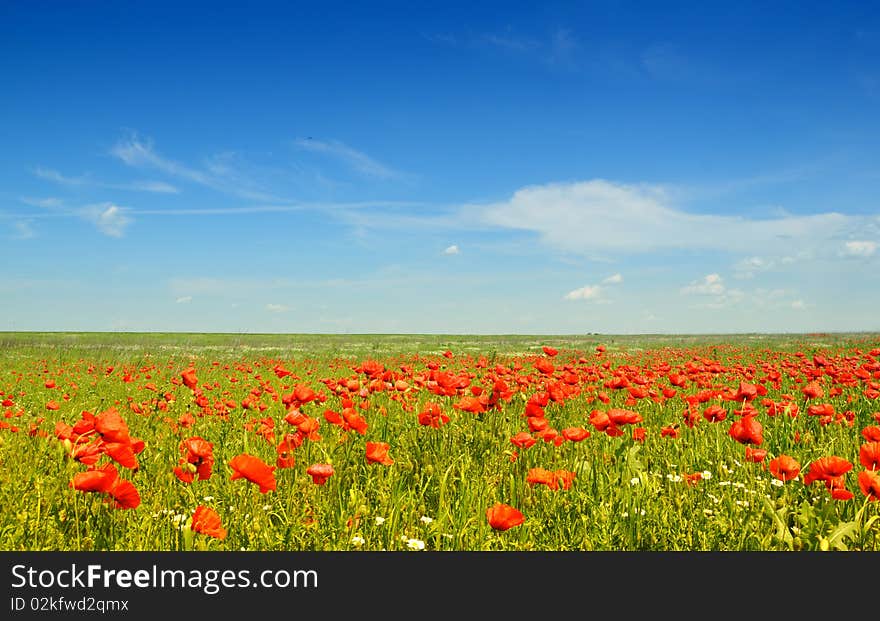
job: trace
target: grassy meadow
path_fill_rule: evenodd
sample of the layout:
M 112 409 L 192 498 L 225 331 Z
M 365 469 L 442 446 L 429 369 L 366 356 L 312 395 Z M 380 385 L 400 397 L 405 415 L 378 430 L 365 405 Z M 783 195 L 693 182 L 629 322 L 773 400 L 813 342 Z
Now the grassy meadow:
M 4 550 L 380 550 L 398 551 L 525 550 L 837 550 L 880 551 L 880 334 L 682 335 L 272 335 L 81 333 L 0 333 L 0 547 Z

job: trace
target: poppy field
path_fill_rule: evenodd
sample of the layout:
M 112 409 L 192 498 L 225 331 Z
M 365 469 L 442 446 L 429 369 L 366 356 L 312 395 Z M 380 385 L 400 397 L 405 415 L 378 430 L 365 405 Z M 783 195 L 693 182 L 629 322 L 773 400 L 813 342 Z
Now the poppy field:
M 369 550 L 373 551 L 594 550 L 880 551 L 880 338 L 878 334 L 740 335 L 717 337 L 298 335 L 7 334 L 0 336 L 0 541 L 3 550 Z

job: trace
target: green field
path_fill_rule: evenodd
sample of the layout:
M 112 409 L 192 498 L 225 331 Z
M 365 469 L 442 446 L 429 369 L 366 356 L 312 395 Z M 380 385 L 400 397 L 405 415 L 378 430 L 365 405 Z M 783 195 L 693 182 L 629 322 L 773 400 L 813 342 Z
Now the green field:
M 0 333 L 0 421 L 0 548 L 10 550 L 879 550 L 880 514 L 872 492 L 860 486 L 873 475 L 863 456 L 880 421 L 880 402 L 872 390 L 880 379 L 879 334 L 603 335 L 347 335 L 60 333 L 6 333 Z M 76 477 L 107 464 L 138 491 L 136 507 L 117 508 L 112 492 L 72 489 Z M 186 483 L 173 472 L 187 466 L 183 441 L 196 436 L 213 445 L 211 476 Z M 232 461 L 245 453 L 274 468 L 274 488 L 263 492 L 251 480 L 233 477 Z M 191 518 L 199 505 L 215 511 L 226 534 L 221 538 L 194 530 Z M 810 467 L 833 455 L 851 464 L 843 475 L 805 482 Z M 506 531 L 493 525 L 486 511 L 497 503 L 514 507 L 524 518 Z M 113 409 L 126 425 L 123 439 L 84 422 Z M 768 465 L 782 454 L 796 459 L 801 473 L 789 482 L 775 478 Z M 741 419 L 760 424 L 761 443 L 738 440 L 730 428 Z M 365 459 L 369 443 L 386 443 L 391 464 Z M 334 473 L 320 486 L 306 470 L 314 464 L 331 464 Z M 107 447 L 130 441 L 138 463 L 134 467 Z M 431 426 L 418 420 L 430 403 L 448 419 Z M 97 451 L 93 465 L 76 459 L 75 449 L 90 446 Z M 633 415 L 607 428 L 601 415 L 611 412 Z M 713 422 L 702 413 L 709 405 L 719 405 L 725 416 Z M 363 429 L 330 415 L 347 410 Z M 189 368 L 199 380 L 194 388 L 180 382 Z M 526 447 L 511 441 L 525 433 L 535 441 Z M 812 381 L 821 388 L 821 397 L 803 392 Z M 82 437 L 64 440 L 79 421 Z M 571 430 L 589 431 L 588 437 L 574 440 Z M 817 415 L 808 408 L 820 405 L 830 407 Z

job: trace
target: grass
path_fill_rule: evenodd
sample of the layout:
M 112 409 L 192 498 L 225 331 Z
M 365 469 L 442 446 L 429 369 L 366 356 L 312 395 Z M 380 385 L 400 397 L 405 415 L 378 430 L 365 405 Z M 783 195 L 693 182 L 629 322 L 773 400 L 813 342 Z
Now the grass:
M 2 409 L 7 425 L 0 432 L 0 546 L 6 550 L 413 550 L 878 550 L 878 504 L 867 499 L 858 488 L 860 430 L 874 424 L 880 402 L 865 396 L 866 380 L 850 382 L 824 372 L 819 377 L 827 393 L 836 385 L 842 392 L 820 400 L 851 416 L 825 424 L 806 413 L 808 402 L 800 392 L 819 354 L 841 369 L 856 369 L 880 343 L 877 334 L 759 335 L 267 335 L 75 333 L 0 333 L 0 389 L 13 404 Z M 140 492 L 140 505 L 133 509 L 115 509 L 98 494 L 72 490 L 68 483 L 87 466 L 72 459 L 54 432 L 57 421 L 73 425 L 85 410 L 95 414 L 116 407 L 135 438 L 145 441 L 136 470 L 117 468 Z M 771 371 L 781 372 L 778 386 L 769 381 L 767 397 L 777 401 L 788 393 L 801 408 L 798 416 L 769 416 L 756 399 L 768 454 L 764 463 L 752 463 L 728 432 L 738 403 L 712 397 L 729 412 L 725 422 L 683 425 L 684 396 L 709 386 L 734 390 L 742 380 L 756 382 Z M 275 465 L 277 441 L 297 428 L 284 420 L 290 408 L 280 400 L 302 383 L 325 395 L 327 401 L 302 403 L 301 412 L 320 421 L 319 438 L 305 440 L 295 451 L 295 466 L 276 469 L 277 489 L 263 494 L 247 480 L 230 480 L 232 457 L 247 452 Z M 560 381 L 566 363 L 577 378 L 577 392 L 545 406 L 545 419 L 554 430 L 583 426 L 592 432 L 587 440 L 559 444 L 539 439 L 531 448 L 514 447 L 509 438 L 529 429 L 524 412 L 527 399 L 547 388 L 547 380 Z M 852 500 L 834 500 L 820 481 L 807 487 L 800 479 L 779 485 L 764 465 L 782 453 L 796 457 L 806 471 L 813 460 L 833 453 L 855 464 L 846 481 Z M 629 392 L 604 386 L 616 374 L 649 377 L 648 387 L 669 387 L 668 373 L 696 361 L 717 363 L 724 370 L 693 372 L 687 386 L 669 399 L 628 402 Z M 214 444 L 214 471 L 210 479 L 184 484 L 172 473 L 181 458 L 180 440 L 197 435 Z M 647 440 L 635 441 L 628 426 L 619 438 L 599 431 L 589 423 L 590 412 L 614 407 L 638 412 Z M 476 385 L 491 393 L 499 365 L 512 391 L 501 407 L 477 414 L 453 408 Z M 378 360 L 389 373 L 387 387 L 362 393 L 335 390 L 321 381 L 370 383 L 357 366 L 366 359 Z M 344 394 L 369 424 L 365 436 L 329 423 L 322 415 L 326 409 L 342 412 Z M 228 535 L 222 540 L 191 531 L 189 521 L 199 504 L 216 510 Z M 509 504 L 523 513 L 525 522 L 504 532 L 487 524 L 486 509 L 496 503 Z M 469 382 L 451 395 L 434 395 L 425 381 L 434 366 Z M 527 483 L 532 468 L 573 472 L 576 478 L 568 490 Z M 418 415 L 429 401 L 438 404 L 451 421 L 437 429 L 418 424 Z M 388 442 L 393 463 L 387 466 L 365 461 L 366 442 Z M 192 365 L 211 407 L 199 406 L 195 393 L 175 380 Z M 559 349 L 553 376 L 544 377 L 533 368 L 545 345 Z M 331 463 L 336 471 L 322 487 L 313 483 L 305 468 L 313 463 Z M 258 434 L 260 425 L 271 426 L 273 443 Z M 678 438 L 662 437 L 661 429 L 676 427 Z M 276 364 L 294 373 L 283 378 L 273 372 Z M 699 481 L 688 485 L 685 474 L 704 473 Z M 45 408 L 50 399 L 60 404 L 56 411 Z M 394 388 L 399 378 L 408 388 Z

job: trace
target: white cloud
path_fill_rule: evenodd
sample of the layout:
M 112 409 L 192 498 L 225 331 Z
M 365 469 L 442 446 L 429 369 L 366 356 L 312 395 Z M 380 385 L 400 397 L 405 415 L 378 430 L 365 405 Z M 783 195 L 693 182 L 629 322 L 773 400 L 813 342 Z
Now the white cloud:
M 843 252 L 844 256 L 859 257 L 869 257 L 874 255 L 877 249 L 877 243 L 872 241 L 849 241 L 844 243 Z
M 98 230 L 106 235 L 114 237 L 123 237 L 126 228 L 132 221 L 126 214 L 126 209 L 118 206 L 112 203 L 107 202 L 86 207 L 79 212 L 82 217 L 91 222 L 98 228 Z
M 621 273 L 617 273 L 602 280 L 603 284 L 618 284 L 624 281 Z
M 756 273 L 764 272 L 770 269 L 774 266 L 775 261 L 756 256 L 741 259 L 734 267 L 734 277 L 741 279 L 749 279 L 754 277 Z
M 716 273 L 707 275 L 701 280 L 693 281 L 687 286 L 681 288 L 681 293 L 688 295 L 694 294 L 699 295 L 710 295 L 719 296 L 724 294 L 726 290 L 721 276 Z
M 603 303 L 610 303 L 610 301 L 604 298 L 604 288 L 600 285 L 586 285 L 586 286 L 573 290 L 564 295 L 562 299 L 571 300 L 588 300 Z M 623 277 L 619 272 L 603 279 L 602 284 L 618 284 L 623 282 Z
M 18 220 L 13 223 L 13 227 L 15 231 L 13 238 L 22 240 L 34 238 L 35 233 L 29 220 Z
M 24 197 L 20 199 L 22 203 L 32 206 L 48 209 L 54 209 L 63 207 L 64 203 L 61 199 L 50 197 L 42 199 L 37 199 L 28 197 Z
M 324 141 L 308 138 L 295 140 L 294 144 L 300 148 L 309 151 L 328 155 L 341 161 L 363 175 L 381 179 L 393 179 L 403 177 L 402 173 L 374 159 L 366 154 L 351 147 L 340 141 L 333 140 Z
M 657 185 L 625 185 L 598 179 L 590 181 L 529 186 L 516 191 L 509 200 L 476 208 L 483 222 L 495 226 L 536 232 L 543 242 L 557 250 L 590 256 L 601 252 L 642 253 L 666 250 L 710 250 L 714 252 L 734 252 L 756 257 L 767 248 L 773 248 L 782 255 L 795 255 L 805 244 L 817 248 L 864 227 L 869 218 L 831 212 L 805 216 L 781 216 L 764 219 L 750 219 L 746 217 L 689 213 L 671 206 L 671 188 Z M 461 211 L 464 216 L 475 207 L 469 206 Z
M 602 288 L 596 285 L 589 285 L 576 289 L 565 294 L 564 299 L 569 300 L 597 300 L 601 298 L 602 294 Z
M 89 186 L 130 191 L 140 191 L 156 193 L 179 193 L 178 189 L 170 184 L 160 181 L 136 181 L 128 183 L 111 183 L 94 179 L 88 175 L 84 175 L 77 177 L 66 176 L 55 170 L 43 167 L 36 167 L 32 172 L 39 177 L 60 184 L 70 186 Z M 41 206 L 58 206 L 56 205 L 37 205 Z
M 800 310 L 805 309 L 806 305 L 803 300 L 798 299 L 791 302 L 791 308 L 796 310 Z
M 57 183 L 65 185 L 82 185 L 89 182 L 88 178 L 84 176 L 80 177 L 67 177 L 55 170 L 38 166 L 32 170 L 33 174 L 41 178 Z
M 460 251 L 458 246 L 456 245 L 450 245 L 450 246 L 445 249 L 444 248 L 443 254 L 446 255 L 455 255 L 459 254 Z
M 179 193 L 179 189 L 165 182 L 157 181 L 137 181 L 123 186 L 117 186 L 121 189 L 128 189 L 159 193 Z
M 193 298 L 192 296 L 182 296 L 178 298 L 174 301 L 178 304 L 186 304 L 191 302 Z
M 269 303 L 265 307 L 267 311 L 274 313 L 281 313 L 290 311 L 292 308 L 288 306 L 280 304 Z
M 746 297 L 746 293 L 739 289 L 730 289 L 724 284 L 723 279 L 718 273 L 711 273 L 701 279 L 693 281 L 688 285 L 681 288 L 680 293 L 684 295 L 692 295 L 699 296 L 704 299 L 695 306 L 698 308 L 718 309 L 741 302 Z M 754 302 L 754 297 L 750 298 Z
M 153 168 L 172 176 L 180 178 L 229 194 L 250 200 L 280 201 L 280 199 L 264 192 L 250 179 L 237 173 L 231 165 L 232 154 L 226 153 L 216 156 L 208 162 L 208 171 L 197 169 L 159 155 L 154 149 L 151 140 L 143 140 L 135 134 L 131 134 L 125 139 L 121 140 L 110 150 L 111 154 L 129 166 L 143 168 Z M 156 191 L 166 191 L 174 186 L 159 183 L 161 185 L 149 185 Z

